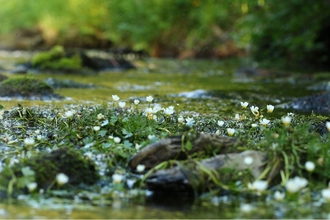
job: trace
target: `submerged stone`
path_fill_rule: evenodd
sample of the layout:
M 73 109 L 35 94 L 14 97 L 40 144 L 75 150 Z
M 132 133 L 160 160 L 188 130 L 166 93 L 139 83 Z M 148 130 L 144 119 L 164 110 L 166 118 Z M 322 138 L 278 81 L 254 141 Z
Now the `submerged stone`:
M 323 92 L 325 93 L 315 94 L 299 98 L 296 99 L 288 103 L 283 104 L 278 106 L 280 107 L 289 109 L 293 109 L 301 112 L 312 113 L 312 112 L 320 114 L 330 114 L 330 92 Z

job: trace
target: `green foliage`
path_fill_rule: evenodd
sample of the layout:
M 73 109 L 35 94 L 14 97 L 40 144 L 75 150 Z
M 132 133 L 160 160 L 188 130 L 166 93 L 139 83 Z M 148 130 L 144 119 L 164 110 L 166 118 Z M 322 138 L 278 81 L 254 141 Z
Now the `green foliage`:
M 277 61 L 282 61 L 284 66 L 308 64 L 320 65 L 328 62 L 330 58 L 326 51 L 329 46 L 328 41 L 322 38 L 326 38 L 322 30 L 328 30 L 330 15 L 326 12 L 330 10 L 330 5 L 325 1 L 297 0 L 283 1 L 269 0 L 263 7 L 257 8 L 251 11 L 249 16 L 247 16 L 242 26 L 247 26 L 253 30 L 251 36 L 252 53 L 257 60 L 267 60 L 272 62 Z

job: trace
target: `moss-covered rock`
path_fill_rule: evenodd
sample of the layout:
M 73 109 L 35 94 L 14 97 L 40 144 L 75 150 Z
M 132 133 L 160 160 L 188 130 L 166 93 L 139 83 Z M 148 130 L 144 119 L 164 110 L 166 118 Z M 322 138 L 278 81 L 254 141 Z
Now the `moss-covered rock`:
M 55 95 L 52 88 L 47 84 L 44 82 L 40 80 L 24 77 L 21 77 L 17 78 L 10 78 L 0 82 L 0 96 L 5 96 L 14 97 L 18 96 L 22 97 L 43 96 L 53 96 Z
M 51 50 L 39 53 L 32 58 L 31 63 L 33 68 L 37 68 L 43 70 L 49 69 L 52 70 L 77 70 L 82 68 L 81 59 L 79 55 L 75 54 L 71 56 L 67 56 L 62 46 L 54 46 Z
M 28 158 L 24 160 L 15 167 L 14 168 L 15 173 L 18 173 L 17 176 L 22 176 L 20 173 L 23 167 L 30 167 L 35 173 L 35 179 L 38 185 L 38 188 L 46 189 L 53 183 L 55 179 L 57 174 L 63 173 L 69 177 L 69 182 L 65 185 L 72 186 L 76 186 L 82 184 L 91 185 L 95 183 L 100 179 L 99 175 L 95 167 L 94 163 L 90 160 L 83 157 L 80 152 L 70 148 L 62 148 L 53 151 L 49 153 L 42 154 L 33 158 Z M 55 185 L 51 188 L 54 189 L 59 186 Z

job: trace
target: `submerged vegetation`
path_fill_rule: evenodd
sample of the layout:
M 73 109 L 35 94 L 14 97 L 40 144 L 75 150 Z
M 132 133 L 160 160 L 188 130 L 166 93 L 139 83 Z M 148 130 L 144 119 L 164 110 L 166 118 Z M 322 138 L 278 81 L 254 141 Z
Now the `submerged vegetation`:
M 1 171 L 0 188 L 2 196 L 17 197 L 21 194 L 28 193 L 32 195 L 84 198 L 89 197 L 91 202 L 95 203 L 99 200 L 111 200 L 115 197 L 129 198 L 144 197 L 149 175 L 158 170 L 177 166 L 188 172 L 197 168 L 192 175 L 193 181 L 192 186 L 200 187 L 203 196 L 195 197 L 211 203 L 226 191 L 243 197 L 257 196 L 259 200 L 271 200 L 278 203 L 325 203 L 330 201 L 329 184 L 330 157 L 328 153 L 330 122 L 330 117 L 314 115 L 304 116 L 290 113 L 280 118 L 273 116 L 274 106 L 268 105 L 261 109 L 246 102 L 241 103 L 242 108 L 236 110 L 236 116 L 223 116 L 195 115 L 176 111 L 173 106 L 161 107 L 153 102 L 153 97 L 149 96 L 144 100 L 134 100 L 131 104 L 120 100 L 119 96 L 113 95 L 113 102 L 98 106 L 76 106 L 72 105 L 61 108 L 41 109 L 37 107 L 26 108 L 21 106 L 10 109 L 1 110 Z M 241 141 L 234 151 L 253 150 L 263 152 L 269 157 L 260 176 L 253 178 L 248 168 L 239 172 L 231 172 L 234 168 L 213 170 L 200 165 L 198 161 L 204 158 L 214 156 L 217 152 L 210 152 L 188 156 L 188 160 L 178 161 L 174 159 L 159 164 L 148 171 L 142 164 L 136 166 L 137 172 L 145 175 L 137 175 L 130 172 L 127 163 L 134 154 L 147 145 L 167 137 L 182 135 L 193 138 L 195 133 L 212 133 L 217 135 L 234 137 Z M 181 146 L 185 153 L 190 151 L 191 147 L 189 139 Z M 246 165 L 253 163 L 253 158 L 247 157 L 243 160 Z M 135 182 L 134 186 L 128 182 Z M 70 186 L 71 191 L 65 186 Z

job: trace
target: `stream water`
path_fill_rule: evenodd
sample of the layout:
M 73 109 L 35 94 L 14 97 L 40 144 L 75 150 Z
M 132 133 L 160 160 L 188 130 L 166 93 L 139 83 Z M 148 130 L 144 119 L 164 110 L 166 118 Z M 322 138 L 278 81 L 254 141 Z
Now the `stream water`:
M 3 100 L 0 103 L 7 109 L 20 103 L 24 106 L 62 106 L 68 104 L 98 105 L 113 101 L 111 95 L 115 94 L 128 103 L 132 103 L 134 99 L 144 100 L 147 95 L 151 95 L 155 98 L 155 102 L 165 106 L 173 105 L 177 111 L 182 112 L 222 115 L 234 118 L 236 108 L 240 106 L 240 101 L 246 101 L 261 108 L 265 108 L 267 104 L 277 105 L 311 93 L 306 87 L 312 83 L 304 78 L 289 77 L 256 79 L 233 76 L 234 70 L 242 66 L 252 66 L 248 60 L 184 60 L 180 61 L 168 59 L 159 60 L 150 58 L 143 61 L 134 61 L 138 69 L 121 72 L 102 72 L 96 75 L 88 76 L 81 76 L 77 74 L 50 74 L 46 73 L 30 74 L 35 78 L 41 79 L 54 78 L 62 80 L 68 79 L 81 83 L 94 85 L 94 88 L 77 89 L 69 88 L 55 89 L 55 92 L 65 97 L 65 100 L 47 102 L 26 100 Z M 5 201 L 0 202 L 0 218 L 149 218 L 242 218 L 247 217 L 251 218 L 314 217 L 321 218 L 326 216 L 320 214 L 316 215 L 310 212 L 308 216 L 287 212 L 288 207 L 260 203 L 256 197 L 255 200 L 259 210 L 252 215 L 247 215 L 242 212 L 241 201 L 233 203 L 229 197 L 214 197 L 213 204 L 205 203 L 201 200 L 196 201 L 193 197 L 177 195 L 174 203 L 171 195 L 154 197 L 150 197 L 143 201 L 125 201 L 115 200 L 101 204 L 92 204 L 83 201 L 77 202 L 70 200 L 65 204 L 59 203 L 54 199 L 47 201 L 32 201 L 27 205 L 25 199 L 13 202 Z M 12 68 L 12 64 L 17 61 L 28 60 L 32 55 L 28 53 L 9 53 L 1 52 L 0 57 L 0 66 L 5 69 Z M 275 114 L 284 115 L 288 110 L 275 108 Z M 17 75 L 6 74 L 13 78 Z

